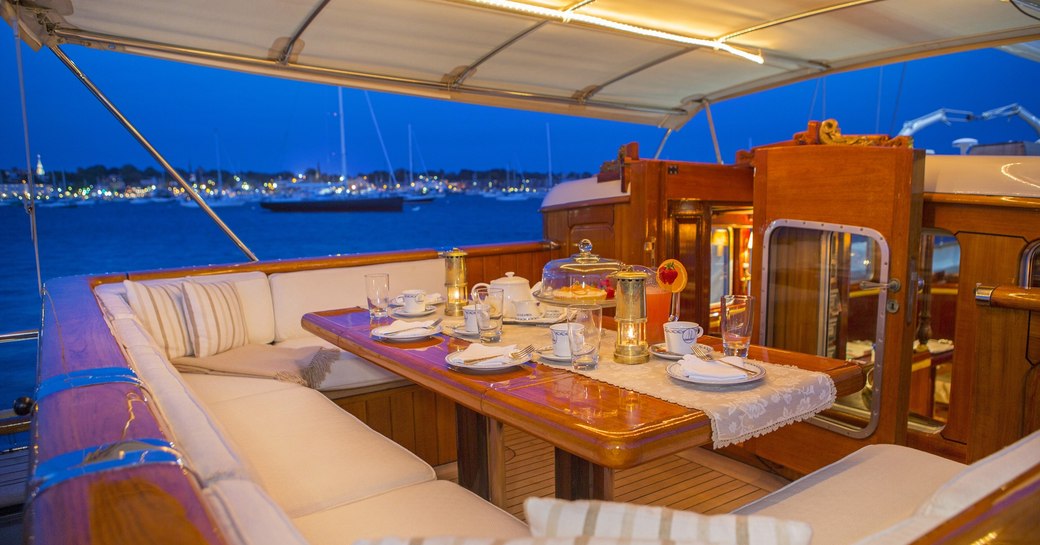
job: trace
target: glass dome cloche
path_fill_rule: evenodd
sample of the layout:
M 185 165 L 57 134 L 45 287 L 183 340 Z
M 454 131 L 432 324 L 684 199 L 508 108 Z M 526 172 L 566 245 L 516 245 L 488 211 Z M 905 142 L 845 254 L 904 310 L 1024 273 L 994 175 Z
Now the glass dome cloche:
M 587 239 L 582 239 L 578 244 L 579 253 L 567 258 L 552 260 L 544 266 L 539 290 L 534 294 L 539 300 L 560 304 L 573 304 L 584 303 L 611 304 L 614 299 L 614 289 L 610 275 L 624 268 L 624 264 L 617 260 L 602 258 L 592 253 L 592 243 Z

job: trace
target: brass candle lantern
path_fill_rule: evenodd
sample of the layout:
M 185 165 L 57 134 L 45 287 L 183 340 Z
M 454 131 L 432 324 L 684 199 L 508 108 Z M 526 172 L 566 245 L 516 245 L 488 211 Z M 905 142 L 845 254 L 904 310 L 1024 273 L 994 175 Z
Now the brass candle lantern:
M 447 299 L 444 310 L 445 316 L 463 316 L 463 308 L 468 302 L 467 276 L 465 258 L 467 253 L 457 248 L 453 248 L 440 254 L 445 259 L 445 283 Z
M 648 362 L 650 354 L 646 336 L 647 313 L 646 308 L 646 289 L 647 273 L 635 271 L 622 271 L 613 275 L 615 282 L 615 296 L 616 306 L 615 319 L 617 323 L 618 333 L 615 345 L 614 361 L 623 364 L 639 364 Z

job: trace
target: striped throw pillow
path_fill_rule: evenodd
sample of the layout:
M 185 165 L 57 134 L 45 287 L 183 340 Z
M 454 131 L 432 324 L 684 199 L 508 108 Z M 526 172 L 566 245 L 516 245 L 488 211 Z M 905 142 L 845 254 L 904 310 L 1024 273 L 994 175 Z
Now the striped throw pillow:
M 704 515 L 658 507 L 598 501 L 571 501 L 532 497 L 525 500 L 525 513 L 532 535 L 539 537 L 569 538 L 582 536 L 628 540 L 668 540 L 678 542 L 696 542 L 714 545 L 808 545 L 812 535 L 811 527 L 805 522 L 784 520 L 763 516 L 725 515 Z
M 123 283 L 127 292 L 127 298 L 131 308 L 144 327 L 158 344 L 163 348 L 168 358 L 172 359 L 195 354 L 189 342 L 187 325 L 184 308 L 183 293 L 179 283 L 144 284 L 126 279 Z
M 189 338 L 195 357 L 202 358 L 223 352 L 247 344 L 248 340 L 245 317 L 240 296 L 232 282 L 199 283 L 187 281 L 182 284 L 184 296 Z

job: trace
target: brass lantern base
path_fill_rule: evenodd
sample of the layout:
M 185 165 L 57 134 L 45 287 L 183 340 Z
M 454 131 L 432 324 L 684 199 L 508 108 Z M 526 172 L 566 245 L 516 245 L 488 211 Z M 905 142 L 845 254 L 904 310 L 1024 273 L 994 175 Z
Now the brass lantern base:
M 466 303 L 462 302 L 458 303 L 447 302 L 449 303 L 445 303 L 444 312 L 443 310 L 445 316 L 463 316 L 463 307 Z
M 613 359 L 616 363 L 623 364 L 641 364 L 649 362 L 650 354 L 648 345 L 645 341 L 635 345 L 615 345 L 615 349 Z

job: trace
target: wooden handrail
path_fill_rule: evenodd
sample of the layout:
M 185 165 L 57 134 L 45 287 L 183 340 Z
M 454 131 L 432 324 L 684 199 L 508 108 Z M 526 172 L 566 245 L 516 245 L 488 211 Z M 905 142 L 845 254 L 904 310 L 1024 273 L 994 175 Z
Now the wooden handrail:
M 975 295 L 977 304 L 985 304 L 991 307 L 1031 311 L 1040 311 L 1040 288 L 1024 288 L 1016 286 L 1005 285 L 996 287 L 976 286 Z

